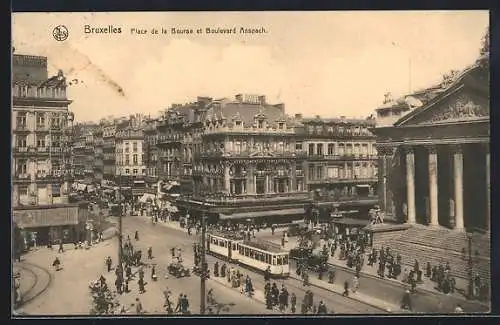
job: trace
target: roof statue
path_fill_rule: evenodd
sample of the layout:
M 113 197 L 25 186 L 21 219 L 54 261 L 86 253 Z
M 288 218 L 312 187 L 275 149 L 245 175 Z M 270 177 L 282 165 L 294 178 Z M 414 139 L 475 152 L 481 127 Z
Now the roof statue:
M 393 102 L 393 100 L 391 92 L 388 92 L 384 94 L 384 99 L 383 104 L 387 104 Z

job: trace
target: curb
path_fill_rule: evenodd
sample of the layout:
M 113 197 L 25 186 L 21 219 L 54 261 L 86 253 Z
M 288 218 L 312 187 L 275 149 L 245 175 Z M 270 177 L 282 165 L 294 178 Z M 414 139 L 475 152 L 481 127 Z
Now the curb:
M 368 302 L 359 298 L 356 298 L 352 296 L 348 296 L 344 298 L 355 300 L 359 302 L 370 306 L 377 309 L 382 310 L 385 312 L 392 313 L 404 312 L 405 311 L 400 308 L 395 308 L 398 310 L 394 310 L 388 311 L 387 308 L 381 307 L 370 302 Z M 310 285 L 333 293 L 338 295 L 342 295 L 342 294 L 332 289 L 310 282 L 309 283 Z M 295 276 L 290 275 L 289 277 L 299 281 L 303 281 L 302 280 Z
M 370 278 L 385 282 L 385 283 L 405 289 L 409 285 L 407 285 L 400 281 L 390 280 L 386 278 L 381 278 L 372 274 L 366 272 L 360 271 L 361 275 Z M 421 287 L 417 287 L 417 292 L 423 293 L 423 294 L 435 296 L 439 297 L 443 295 L 444 297 L 444 294 L 437 292 L 431 290 L 426 288 Z M 355 274 L 355 272 L 351 269 L 346 266 L 341 265 L 328 262 L 328 265 L 343 269 L 345 271 L 351 274 Z M 472 302 L 461 296 L 454 296 L 455 299 L 468 303 Z M 473 301 L 473 303 L 481 305 L 490 308 L 489 305 L 479 301 Z

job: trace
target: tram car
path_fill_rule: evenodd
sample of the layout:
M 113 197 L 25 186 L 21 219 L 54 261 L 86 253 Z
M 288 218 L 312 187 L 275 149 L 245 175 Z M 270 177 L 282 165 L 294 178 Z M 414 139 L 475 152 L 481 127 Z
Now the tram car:
M 238 262 L 238 244 L 244 241 L 244 237 L 238 234 L 227 232 L 211 232 L 207 234 L 206 245 L 207 253 L 226 260 L 233 262 Z
M 290 269 L 289 264 L 289 253 L 281 249 L 280 245 L 269 242 L 263 241 L 246 241 L 238 244 L 238 264 L 263 272 L 268 268 L 270 271 L 270 276 L 276 278 L 284 278 L 289 276 Z

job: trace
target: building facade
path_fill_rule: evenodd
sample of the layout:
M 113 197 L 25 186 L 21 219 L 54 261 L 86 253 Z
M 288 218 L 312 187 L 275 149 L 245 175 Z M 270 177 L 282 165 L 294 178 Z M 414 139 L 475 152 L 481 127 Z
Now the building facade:
M 403 257 L 403 263 L 411 265 L 414 259 L 422 258 L 435 265 L 444 261 L 450 264 L 454 276 L 461 277 L 472 281 L 471 276 L 476 274 L 480 276 L 482 283 L 489 283 L 491 274 L 490 249 L 490 217 L 490 119 L 489 64 L 488 56 L 482 56 L 477 62 L 451 78 L 445 78 L 439 90 L 435 86 L 429 89 L 427 98 L 409 110 L 390 126 L 380 125 L 371 130 L 376 134 L 379 159 L 379 194 L 380 206 L 384 214 L 384 224 L 371 226 L 377 246 L 390 246 Z M 385 236 L 386 231 L 393 233 L 395 229 L 406 232 L 400 236 Z M 406 101 L 397 99 L 393 104 L 396 110 Z M 386 102 L 382 111 L 386 113 L 390 105 Z M 475 258 L 464 259 L 464 253 Z
M 93 131 L 94 150 L 93 154 L 94 158 L 94 163 L 93 167 L 94 179 L 95 182 L 100 183 L 103 179 L 104 166 L 103 145 L 103 131 L 100 125 Z
M 69 152 L 67 128 L 73 118 L 67 107 L 73 102 L 66 97 L 66 80 L 61 70 L 57 76 L 49 78 L 47 68 L 47 58 L 38 56 L 13 55 L 13 78 L 12 83 L 13 105 L 12 123 L 13 129 L 12 145 L 13 151 L 12 167 L 13 185 L 13 205 L 42 205 L 67 202 L 67 183 L 64 177 L 68 166 Z
M 193 182 L 193 193 L 191 197 L 182 198 L 177 202 L 180 208 L 197 218 L 203 210 L 214 220 L 256 219 L 262 221 L 278 216 L 283 220 L 305 216 L 304 204 L 310 200 L 304 178 L 306 151 L 296 151 L 296 131 L 301 125 L 285 114 L 283 104 L 272 105 L 266 102 L 265 96 L 239 94 L 233 99 L 209 100 L 196 104 L 190 117 L 194 124 L 198 123 L 199 127 L 191 129 L 190 140 L 183 143 L 181 154 L 191 158 L 191 170 L 187 166 L 183 173 L 189 174 Z
M 61 70 L 56 76 L 48 78 L 47 57 L 14 54 L 12 60 L 12 133 L 12 196 L 13 210 L 12 215 L 15 237 L 15 244 L 15 255 L 35 243 L 39 245 L 57 241 L 70 242 L 77 240 L 87 213 L 87 206 L 77 204 L 69 204 L 69 183 L 72 179 L 70 142 L 72 137 L 70 131 L 73 120 L 73 115 L 68 108 L 72 101 L 67 98 L 66 78 Z
M 103 141 L 102 147 L 103 155 L 103 179 L 110 181 L 114 181 L 115 173 L 116 169 L 115 168 L 116 155 L 115 140 L 116 129 L 117 127 L 115 121 L 111 120 L 112 121 L 107 120 L 101 122 L 102 131 L 103 133 L 102 137 Z
M 328 220 L 332 211 L 336 209 L 352 211 L 356 209 L 363 214 L 377 203 L 377 154 L 375 144 L 375 136 L 368 130 L 375 125 L 375 119 L 322 118 L 318 115 L 314 118 L 303 118 L 299 115 L 295 117 L 304 125 L 296 144 L 296 149 L 305 151 L 307 155 L 305 170 L 307 189 L 312 192 L 314 207 L 319 216 Z
M 143 179 L 146 174 L 146 164 L 145 166 L 146 159 L 144 150 L 144 137 L 143 130 L 139 128 L 128 127 L 122 130 L 117 131 L 115 137 L 116 154 L 115 158 L 116 164 L 115 176 L 124 177 L 128 177 L 136 179 L 138 178 Z

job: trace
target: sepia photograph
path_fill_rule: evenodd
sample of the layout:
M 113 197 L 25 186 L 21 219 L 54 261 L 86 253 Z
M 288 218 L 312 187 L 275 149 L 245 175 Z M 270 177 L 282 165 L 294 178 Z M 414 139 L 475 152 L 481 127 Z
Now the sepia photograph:
M 489 11 L 458 11 L 99 12 L 36 12 L 12 14 L 11 209 L 11 277 L 12 317 L 82 316 L 86 317 L 250 315 L 285 316 L 486 314 L 491 312 L 490 83 Z

